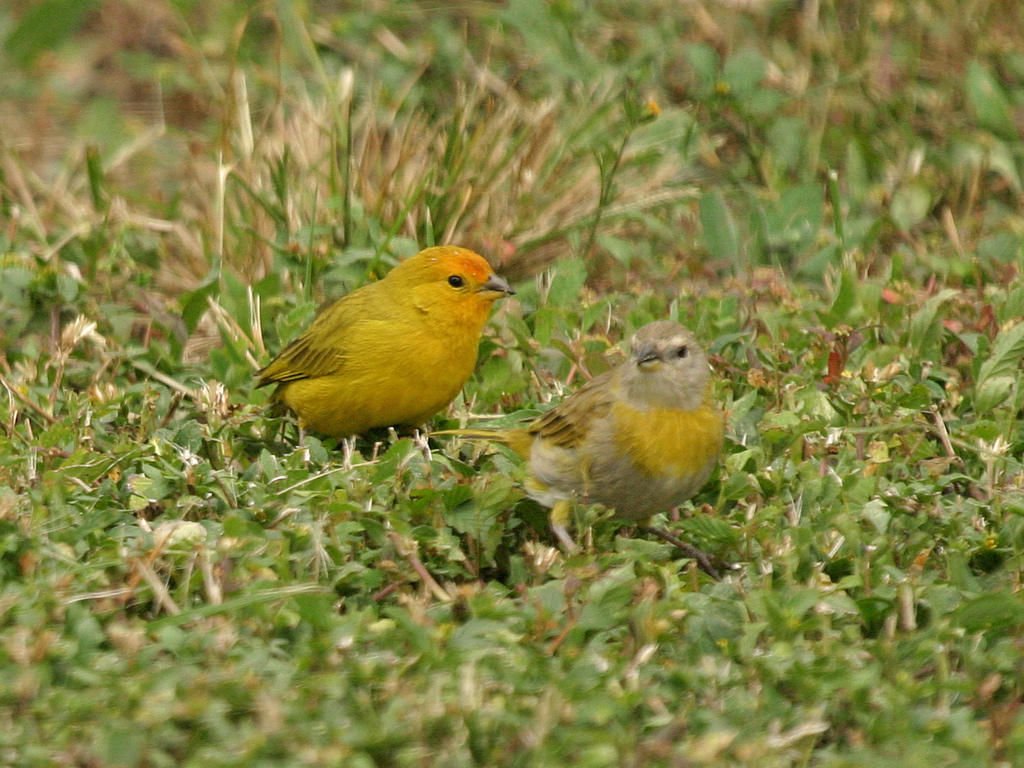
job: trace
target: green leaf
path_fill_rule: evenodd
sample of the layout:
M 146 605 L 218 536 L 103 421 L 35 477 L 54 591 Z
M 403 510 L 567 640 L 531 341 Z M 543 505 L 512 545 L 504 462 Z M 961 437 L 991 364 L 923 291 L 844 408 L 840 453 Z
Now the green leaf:
M 860 513 L 863 518 L 872 524 L 879 533 L 885 533 L 889 526 L 892 516 L 885 502 L 880 499 L 872 499 L 860 509 Z
M 732 55 L 727 59 L 722 71 L 722 78 L 729 86 L 730 92 L 738 98 L 744 97 L 757 87 L 764 78 L 767 66 L 764 57 L 756 48 L 750 47 L 743 49 Z
M 1012 109 L 1009 99 L 999 82 L 986 66 L 975 60 L 970 63 L 967 70 L 965 86 L 970 107 L 981 127 L 1007 138 L 1018 138 L 1012 115 Z
M 208 297 L 216 296 L 219 289 L 217 281 L 207 278 L 199 288 L 183 294 L 180 300 L 181 304 L 181 315 L 190 334 L 197 327 L 200 319 L 209 307 Z
M 578 38 L 570 32 L 577 22 L 575 6 L 570 3 L 550 3 L 543 0 L 512 0 L 500 15 L 521 34 L 525 50 L 552 71 L 569 80 L 587 81 L 599 63 L 587 48 L 579 44 Z
M 22 66 L 30 65 L 38 55 L 45 51 L 56 47 L 80 28 L 88 15 L 98 4 L 98 0 L 45 0 L 41 2 L 29 5 L 20 21 L 7 38 L 4 48 L 15 62 Z
M 471 536 L 479 541 L 483 541 L 494 528 L 501 517 L 503 511 L 499 508 L 489 508 L 483 507 L 473 502 L 467 502 L 454 509 L 448 510 L 443 513 L 444 521 L 458 532 Z
M 775 159 L 783 168 L 790 169 L 798 168 L 801 163 L 805 161 L 808 137 L 808 127 L 804 121 L 794 116 L 780 116 L 772 123 L 767 132 L 768 144 L 772 151 Z
M 900 407 L 917 410 L 923 410 L 927 408 L 931 405 L 932 399 L 930 391 L 924 384 L 918 383 L 913 386 L 909 391 L 898 399 L 897 402 Z
M 831 328 L 846 321 L 851 311 L 856 305 L 857 294 L 856 289 L 856 280 L 850 272 L 844 271 L 840 274 L 839 283 L 836 287 L 831 306 L 827 312 L 822 315 L 822 320 L 827 327 Z
M 581 259 L 567 259 L 559 262 L 553 269 L 547 296 L 548 305 L 556 307 L 574 307 L 579 305 L 581 290 L 587 279 L 587 272 L 586 263 Z
M 1005 231 L 980 240 L 977 247 L 978 258 L 984 261 L 988 261 L 1009 264 L 1013 263 L 1021 254 L 1024 249 L 1024 242 L 1020 236 Z
M 293 598 L 298 608 L 300 617 L 311 626 L 318 630 L 323 631 L 329 629 L 336 614 L 333 597 L 330 593 L 305 593 L 297 595 Z
M 908 348 L 924 353 L 926 347 L 938 341 L 938 331 L 936 319 L 939 308 L 958 293 L 956 289 L 948 288 L 942 290 L 927 300 L 918 312 L 910 319 L 906 344 Z
M 969 601 L 959 608 L 953 615 L 955 622 L 969 632 L 975 632 L 1007 629 L 1021 626 L 1024 622 L 1024 600 L 1018 595 L 1007 592 L 994 592 L 977 597 Z
M 994 376 L 979 382 L 975 389 L 974 410 L 979 415 L 984 414 L 1003 403 L 1013 390 L 1016 379 L 1011 376 Z
M 323 586 L 316 584 L 300 584 L 294 586 L 267 588 L 263 586 L 249 589 L 219 603 L 205 603 L 189 609 L 179 614 L 165 616 L 149 623 L 149 627 L 171 651 L 176 644 L 185 642 L 185 639 L 175 628 L 202 618 L 219 615 L 231 615 L 239 611 L 269 603 L 282 602 L 299 595 L 313 593 L 327 594 L 327 590 Z
M 913 183 L 899 188 L 894 194 L 890 206 L 890 214 L 897 227 L 904 231 L 908 231 L 925 219 L 931 209 L 932 203 L 932 198 L 930 189 L 922 183 Z
M 1014 375 L 1024 351 L 1024 321 L 998 335 L 992 345 L 989 357 L 981 366 L 978 373 L 978 381 L 983 382 L 990 378 Z
M 774 203 L 765 209 L 765 222 L 770 247 L 776 251 L 802 251 L 817 240 L 824 215 L 824 191 L 822 186 L 816 182 L 785 188 Z
M 718 78 L 720 66 L 720 56 L 712 46 L 701 43 L 685 45 L 685 56 L 694 74 L 698 84 L 698 92 L 706 93 L 712 90 Z
M 999 334 L 993 344 L 988 359 L 980 366 L 975 391 L 975 412 L 982 414 L 1001 404 L 1011 392 L 1017 380 L 1020 361 L 1024 353 L 1024 321 Z
M 686 538 L 699 537 L 710 542 L 731 544 L 737 541 L 738 537 L 737 532 L 727 520 L 707 515 L 700 514 L 683 520 L 681 527 L 687 534 Z
M 888 599 L 876 596 L 866 596 L 855 601 L 865 625 L 866 634 L 873 635 L 880 631 L 887 616 L 891 614 L 894 609 L 892 601 Z
M 736 226 L 722 193 L 716 189 L 702 196 L 700 202 L 700 218 L 705 244 L 712 259 L 736 263 L 739 250 Z
M 134 766 L 142 764 L 143 754 L 147 736 L 144 729 L 140 729 L 137 723 L 121 720 L 114 720 L 105 724 L 100 743 L 104 764 L 114 768 L 122 766 Z

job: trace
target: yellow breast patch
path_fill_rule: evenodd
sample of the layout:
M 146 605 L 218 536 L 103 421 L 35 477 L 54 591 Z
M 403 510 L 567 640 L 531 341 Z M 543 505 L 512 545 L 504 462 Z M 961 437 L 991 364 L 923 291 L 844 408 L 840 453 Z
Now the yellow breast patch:
M 657 408 L 638 410 L 620 402 L 614 405 L 615 439 L 620 451 L 631 457 L 637 470 L 650 477 L 659 479 L 692 477 L 706 471 L 722 450 L 724 426 L 721 413 L 709 405 L 690 411 Z

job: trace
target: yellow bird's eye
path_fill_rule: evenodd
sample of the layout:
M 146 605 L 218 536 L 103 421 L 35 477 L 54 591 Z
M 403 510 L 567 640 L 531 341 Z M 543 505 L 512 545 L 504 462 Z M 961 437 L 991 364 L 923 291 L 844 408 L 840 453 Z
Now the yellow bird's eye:
M 675 353 L 677 357 L 681 359 L 687 357 L 688 353 L 688 348 L 685 344 L 676 349 Z
M 452 275 L 448 277 L 447 281 L 450 286 L 454 288 L 460 288 L 464 286 L 465 282 L 464 278 L 458 275 Z

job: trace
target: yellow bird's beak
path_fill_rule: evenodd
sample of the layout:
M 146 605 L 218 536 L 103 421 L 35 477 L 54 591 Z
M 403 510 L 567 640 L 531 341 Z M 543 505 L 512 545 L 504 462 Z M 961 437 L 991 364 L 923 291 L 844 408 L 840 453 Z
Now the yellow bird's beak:
M 511 287 L 506 280 L 496 275 L 492 274 L 487 281 L 480 285 L 478 292 L 487 292 L 498 293 L 502 295 L 513 295 L 516 293 Z

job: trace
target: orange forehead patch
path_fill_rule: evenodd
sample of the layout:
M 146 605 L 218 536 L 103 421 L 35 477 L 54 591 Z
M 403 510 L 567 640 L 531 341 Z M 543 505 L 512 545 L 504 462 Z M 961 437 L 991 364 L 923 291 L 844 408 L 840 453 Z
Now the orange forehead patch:
M 444 269 L 453 270 L 470 277 L 479 282 L 485 282 L 493 273 L 489 263 L 480 255 L 470 250 L 455 246 L 446 245 L 425 249 L 421 254 Z

